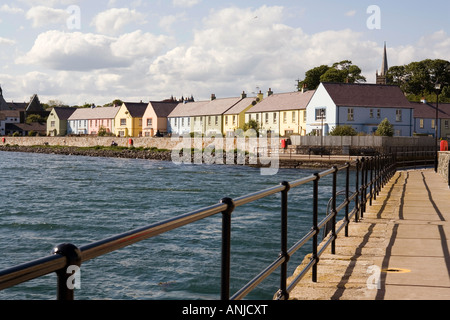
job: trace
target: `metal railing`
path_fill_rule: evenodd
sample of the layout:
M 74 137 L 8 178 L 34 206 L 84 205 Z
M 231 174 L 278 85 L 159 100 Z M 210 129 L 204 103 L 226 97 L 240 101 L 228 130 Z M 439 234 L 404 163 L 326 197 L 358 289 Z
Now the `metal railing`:
M 234 199 L 224 198 L 217 204 L 188 213 L 157 223 L 83 246 L 79 248 L 72 244 L 62 244 L 54 248 L 51 255 L 4 270 L 0 272 L 0 290 L 55 272 L 57 276 L 57 300 L 74 300 L 74 287 L 67 284 L 72 281 L 74 272 L 84 263 L 95 258 L 138 242 L 184 226 L 217 214 L 222 214 L 221 299 L 226 300 L 241 300 L 277 269 L 281 268 L 280 284 L 276 299 L 288 299 L 291 291 L 312 267 L 312 281 L 317 282 L 317 265 L 320 257 L 324 250 L 331 245 L 331 252 L 335 255 L 337 235 L 343 230 L 348 238 L 348 225 L 353 218 L 357 221 L 363 216 L 367 203 L 371 204 L 382 188 L 396 171 L 394 155 L 381 155 L 360 159 L 340 167 L 335 167 L 292 182 L 285 182 L 267 189 Z M 233 211 L 238 207 L 281 192 L 281 228 L 280 253 L 277 258 L 254 278 L 230 297 L 231 224 Z M 312 229 L 289 249 L 287 240 L 288 214 L 288 198 L 290 189 L 312 183 L 313 200 L 312 213 Z M 312 239 L 312 259 L 288 286 L 287 282 L 287 268 L 290 257 Z M 331 211 L 322 221 L 318 221 L 319 182 L 323 178 L 332 174 L 332 188 Z M 338 174 L 345 171 L 345 201 L 338 206 L 336 189 Z M 330 236 L 319 244 L 319 232 L 331 222 Z M 338 229 L 336 221 L 337 214 L 344 209 L 344 218 Z M 350 172 L 354 173 L 354 191 L 350 191 Z M 354 207 L 350 212 L 350 205 L 354 202 Z

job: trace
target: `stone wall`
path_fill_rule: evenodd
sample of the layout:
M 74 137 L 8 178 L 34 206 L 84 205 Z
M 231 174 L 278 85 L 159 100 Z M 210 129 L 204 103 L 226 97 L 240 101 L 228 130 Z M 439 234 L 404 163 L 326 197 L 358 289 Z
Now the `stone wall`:
M 444 177 L 445 181 L 449 182 L 449 174 L 450 156 L 450 152 L 441 152 L 440 151 L 439 156 L 438 173 Z

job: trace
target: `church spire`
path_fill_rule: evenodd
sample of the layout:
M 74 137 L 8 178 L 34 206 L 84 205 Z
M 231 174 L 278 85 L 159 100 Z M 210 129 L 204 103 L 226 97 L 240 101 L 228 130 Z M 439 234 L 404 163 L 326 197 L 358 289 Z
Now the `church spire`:
M 381 72 L 380 74 L 376 73 L 376 83 L 379 84 L 387 84 L 387 78 L 386 80 L 387 73 L 389 69 L 388 65 L 387 52 L 386 41 L 384 44 L 384 51 L 382 63 Z

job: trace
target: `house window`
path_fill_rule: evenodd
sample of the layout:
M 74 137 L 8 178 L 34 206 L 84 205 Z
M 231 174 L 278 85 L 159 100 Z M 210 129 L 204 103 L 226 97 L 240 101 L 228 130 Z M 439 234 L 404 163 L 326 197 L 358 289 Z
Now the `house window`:
M 296 113 L 294 110 L 292 113 L 292 123 L 296 123 Z
M 55 121 L 51 121 L 51 126 L 52 128 L 55 127 Z
M 401 122 L 402 120 L 402 110 L 398 109 L 396 111 L 396 120 L 397 122 Z
M 148 118 L 147 121 L 147 125 L 148 127 L 152 127 L 152 118 Z
M 303 122 L 306 122 L 307 115 L 307 111 L 305 109 L 303 112 Z
M 348 119 L 346 120 L 350 121 L 354 121 L 354 109 L 352 108 L 348 108 Z
M 431 128 L 434 129 L 435 129 L 435 119 L 432 119 L 431 122 Z
M 208 116 L 208 125 L 211 125 L 211 116 Z
M 445 120 L 444 123 L 445 129 L 449 129 L 449 120 Z
M 138 122 L 140 124 L 138 124 L 141 128 L 142 126 L 142 118 L 140 118 Z
M 273 113 L 273 123 L 276 124 L 277 122 L 277 113 Z
M 126 119 L 122 118 L 121 120 L 120 118 L 120 125 L 122 126 L 126 126 Z
M 287 123 L 287 112 L 283 112 L 283 123 Z
M 228 125 L 228 116 L 225 116 L 225 125 Z M 251 120 L 251 115 L 250 118 Z
M 233 125 L 236 125 L 236 117 L 237 116 L 233 115 Z
M 420 128 L 423 129 L 424 127 L 424 119 L 420 119 L 419 122 Z
M 269 122 L 269 117 L 268 113 L 265 113 L 265 123 L 268 124 Z
M 326 109 L 324 108 L 320 108 L 315 110 L 315 119 L 316 121 L 321 120 L 325 120 L 326 118 Z
M 215 125 L 218 125 L 218 116 L 215 116 Z
M 381 117 L 381 109 L 377 109 L 377 119 L 380 119 Z
M 182 118 L 181 121 L 181 126 L 185 127 L 184 126 L 184 118 Z
M 373 109 L 370 109 L 369 114 L 369 118 L 374 118 L 374 114 Z

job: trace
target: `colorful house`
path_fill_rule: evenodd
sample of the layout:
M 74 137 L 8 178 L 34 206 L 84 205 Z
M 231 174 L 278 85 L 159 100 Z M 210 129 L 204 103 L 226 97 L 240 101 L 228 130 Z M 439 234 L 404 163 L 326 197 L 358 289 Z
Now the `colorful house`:
M 414 134 L 418 135 L 422 135 L 435 136 L 436 132 L 436 103 L 430 103 L 423 101 L 420 103 L 413 102 L 411 103 L 414 108 Z M 446 103 L 440 103 L 438 110 L 438 120 L 437 124 L 438 128 L 438 138 L 442 138 L 446 139 L 450 138 L 450 104 Z
M 174 109 L 168 116 L 168 133 L 169 133 L 175 136 L 181 136 L 190 134 L 192 131 L 191 124 L 191 120 L 194 120 L 193 116 L 197 114 L 197 110 L 201 109 L 211 101 L 196 101 L 194 102 L 183 102 L 178 104 Z
M 289 136 L 293 134 L 304 135 L 306 134 L 306 108 L 314 93 L 314 91 L 300 91 L 285 93 L 275 94 L 269 89 L 268 97 L 249 110 L 246 114 L 246 122 L 253 120 L 259 122 L 261 133 L 275 133 L 281 136 Z
M 148 103 L 142 103 L 124 102 L 115 117 L 115 134 L 120 137 L 141 137 L 143 132 L 143 117 L 146 110 L 148 106 Z
M 119 110 L 119 107 L 115 106 L 111 107 L 97 107 L 93 106 L 90 108 L 77 108 L 67 120 L 67 133 L 76 135 L 81 134 L 86 134 L 93 135 L 98 134 L 100 130 L 104 130 L 107 133 L 114 133 L 115 121 L 115 117 Z
M 373 134 L 377 129 L 380 122 L 386 118 L 394 127 L 394 136 L 413 136 L 413 107 L 398 86 L 383 85 L 377 84 L 371 84 L 325 83 L 321 83 L 315 92 L 307 107 L 307 134 L 324 135 L 328 135 L 333 128 L 340 125 L 348 125 L 354 128 L 358 132 L 369 134 Z
M 47 136 L 64 136 L 67 134 L 68 124 L 68 118 L 78 109 L 71 107 L 54 107 L 51 111 L 48 117 L 47 122 Z
M 165 135 L 169 132 L 168 125 L 168 117 L 170 114 L 177 106 L 181 102 L 173 101 L 169 100 L 169 101 L 156 102 L 152 101 L 148 104 L 147 108 L 143 116 L 143 129 L 142 127 L 143 136 L 152 137 L 159 133 L 161 135 Z
M 259 93 L 256 97 L 246 97 L 246 94 L 244 92 L 241 96 L 242 100 L 240 101 L 234 106 L 224 113 L 223 118 L 223 136 L 233 136 L 236 129 L 243 128 L 244 124 L 246 123 L 245 118 L 245 114 L 258 103 L 263 100 L 263 94 Z

